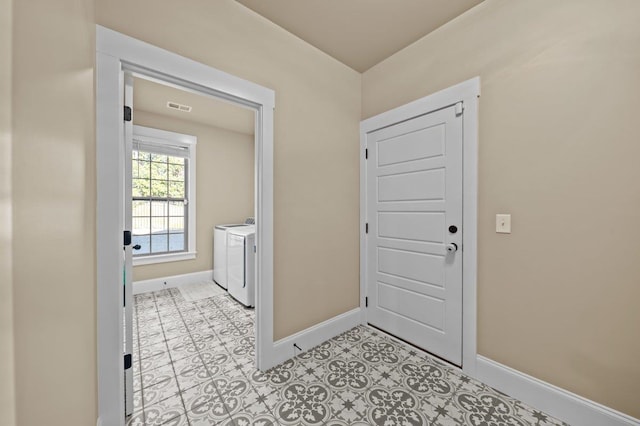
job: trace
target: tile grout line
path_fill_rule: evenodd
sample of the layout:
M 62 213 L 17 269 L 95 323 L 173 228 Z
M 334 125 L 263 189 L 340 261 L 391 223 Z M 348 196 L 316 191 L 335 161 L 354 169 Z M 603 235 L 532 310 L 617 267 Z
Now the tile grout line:
M 227 313 L 222 310 L 216 301 L 212 297 L 212 301 L 218 309 L 232 324 L 238 331 L 241 331 L 227 314 Z M 261 402 L 267 409 L 269 414 L 273 417 L 277 424 L 280 424 L 277 419 L 277 417 L 270 407 L 265 403 L 262 398 L 257 402 Z M 260 396 L 250 379 L 242 369 L 241 373 L 244 377 L 251 388 L 256 394 L 256 395 Z M 233 362 L 233 353 L 229 351 L 225 344 L 225 348 L 230 355 Z M 269 396 L 279 391 L 276 388 L 274 391 L 264 396 Z M 255 333 L 256 327 L 255 320 L 254 321 L 253 328 Z M 231 417 L 232 422 L 234 417 Z M 226 296 L 225 294 L 220 296 Z M 255 341 L 254 343 L 254 349 L 255 347 Z M 257 368 L 256 371 L 260 371 Z M 255 339 L 255 334 L 254 335 L 254 341 Z M 255 365 L 253 366 L 255 370 Z M 207 319 L 207 323 L 209 323 L 208 321 Z M 197 308 L 200 309 L 200 307 Z M 255 363 L 255 359 L 254 362 Z
M 358 341 L 349 343 L 347 344 L 347 348 L 351 349 L 364 343 L 376 341 L 375 335 L 371 335 Z M 367 392 L 377 386 L 372 380 L 371 384 L 362 390 L 358 390 L 357 393 L 362 396 L 364 402 L 367 403 L 365 396 Z M 355 352 L 349 354 L 359 361 L 365 363 L 370 369 L 374 369 L 377 365 L 360 358 Z M 399 357 L 398 364 L 391 369 L 393 370 L 397 370 L 402 362 L 409 358 L 410 354 L 409 354 L 404 357 Z M 357 326 L 327 341 L 333 341 L 338 348 L 341 346 L 334 340 L 337 337 L 345 334 L 357 327 Z M 324 384 L 324 377 L 320 377 L 314 372 L 312 372 L 313 375 L 319 382 Z M 385 342 L 396 346 L 396 345 L 388 341 L 384 336 L 380 336 Z M 345 353 L 333 353 L 334 357 L 336 354 L 339 357 Z M 353 390 L 350 385 L 346 385 L 345 389 Z M 327 425 L 332 420 L 329 420 L 323 424 Z M 322 344 L 308 350 L 311 351 Z M 328 362 L 331 360 L 331 357 L 324 361 Z M 448 399 L 444 406 L 447 406 L 449 401 Z M 344 409 L 336 413 L 337 414 L 341 413 Z M 418 397 L 417 399 L 420 401 L 423 399 Z
M 171 366 L 178 390 L 178 394 L 182 403 L 182 408 L 186 417 L 186 411 L 183 399 L 180 390 L 180 388 L 175 371 L 175 369 L 172 355 L 167 341 L 161 314 L 158 305 L 156 296 L 156 292 L 154 292 L 154 302 L 156 306 L 156 312 L 158 316 L 160 325 L 169 357 Z M 170 398 L 172 398 L 169 397 L 157 402 L 159 403 Z M 179 416 L 176 416 L 163 423 L 165 423 Z M 173 297 L 170 292 L 171 297 Z M 145 421 L 146 423 L 146 416 Z
M 195 348 L 199 360 L 206 369 L 207 380 L 214 382 L 214 377 L 227 377 L 223 373 L 213 376 L 202 355 L 221 346 L 231 359 L 223 366 L 237 366 L 240 374 L 237 378 L 228 378 L 229 382 L 243 379 L 259 399 L 247 407 L 239 397 L 241 413 L 259 413 L 245 409 L 255 405 L 267 409 L 258 414 L 270 414 L 277 425 L 282 420 L 275 414 L 280 401 L 278 397 L 272 409 L 266 402 L 266 398 L 280 392 L 290 383 L 303 380 L 308 385 L 315 384 L 326 388 L 331 398 L 326 401 L 329 417 L 323 424 L 327 425 L 344 413 L 343 419 L 350 414 L 360 417 L 360 413 L 354 410 L 348 411 L 344 405 L 336 410 L 328 403 L 336 396 L 343 402 L 350 402 L 337 395 L 343 390 L 354 392 L 363 400 L 365 408 L 361 420 L 368 421 L 371 405 L 367 403 L 366 393 L 377 387 L 389 390 L 398 388 L 409 393 L 419 404 L 412 409 L 422 414 L 429 424 L 441 425 L 448 420 L 457 423 L 469 414 L 469 410 L 457 404 L 457 395 L 464 393 L 479 397 L 483 393 L 491 394 L 513 411 L 507 415 L 529 426 L 541 424 L 557 424 L 551 415 L 549 421 L 533 420 L 534 410 L 515 398 L 505 395 L 444 363 L 425 351 L 390 338 L 382 332 L 363 325 L 357 326 L 308 350 L 309 353 L 326 342 L 331 342 L 329 357 L 323 360 L 312 357 L 303 359 L 298 355 L 287 370 L 291 377 L 285 384 L 275 384 L 267 377 L 266 383 L 275 390 L 262 397 L 251 379 L 254 369 L 248 369 L 249 364 L 236 362 L 235 349 L 241 345 L 234 345 L 242 335 L 235 339 L 234 330 L 247 332 L 246 336 L 251 335 L 243 325 L 243 321 L 252 319 L 236 306 L 228 303 L 224 295 L 220 295 L 200 304 L 192 302 L 192 306 L 177 300 L 177 294 L 169 292 L 167 298 L 173 302 L 180 320 Z M 349 385 L 350 381 L 341 389 L 323 381 L 330 370 L 326 368 L 333 359 L 357 360 L 367 366 L 369 373 L 376 371 L 378 378 L 374 379 L 369 375 L 371 382 L 365 389 L 356 391 Z M 371 361 L 364 358 L 368 347 L 362 348 L 365 343 L 379 344 L 383 343 L 392 346 L 398 356 L 397 363 L 378 362 L 367 356 Z M 235 422 L 223 397 L 221 388 L 212 383 L 215 392 L 226 411 L 220 414 L 228 421 Z M 194 336 L 199 333 L 216 337 L 210 348 L 203 340 L 203 349 L 199 349 Z M 431 381 L 437 379 L 448 383 L 451 389 L 448 397 L 440 398 L 448 392 L 438 393 Z M 423 371 L 420 379 L 420 370 L 401 370 L 406 363 L 419 367 L 431 364 L 444 374 L 438 374 L 428 369 Z M 413 389 L 407 381 L 411 376 L 427 385 L 426 390 Z M 488 421 L 496 407 L 474 404 L 483 410 L 482 418 Z M 187 423 L 191 424 L 179 382 L 178 387 Z M 352 342 L 347 333 L 355 329 L 362 339 Z M 153 302 L 159 317 L 161 313 L 158 296 L 154 295 Z M 323 367 L 304 371 L 308 362 L 310 367 L 312 361 Z M 385 345 L 369 348 L 384 355 Z M 177 377 L 172 354 L 168 351 L 176 383 Z M 189 327 L 185 319 L 187 314 L 195 316 Z M 165 326 L 160 318 L 162 332 L 167 346 Z M 140 342 L 140 329 L 138 329 L 138 352 L 141 353 Z M 223 332 L 232 334 L 219 335 L 221 325 L 225 326 Z M 234 375 L 239 372 L 228 369 L 227 373 Z M 343 340 L 333 340 L 342 335 Z M 246 355 L 239 355 L 245 360 Z
M 445 364 L 438 362 L 437 358 L 433 357 L 426 351 L 400 343 L 381 334 L 380 338 L 384 341 L 394 346 L 403 348 L 409 351 L 414 351 L 417 353 L 421 353 L 431 362 L 439 368 L 450 371 L 459 377 L 464 377 L 473 380 L 473 378 L 467 376 L 457 371 L 453 368 Z M 463 387 L 463 383 L 461 383 L 452 387 L 451 395 L 447 398 L 445 400 L 441 408 L 445 409 L 454 403 L 453 400 L 457 392 Z M 349 347 L 354 347 L 366 342 L 367 341 L 372 341 L 374 336 L 369 336 L 369 337 L 358 342 L 352 343 Z M 436 424 L 438 419 L 448 417 L 439 411 L 432 420 L 428 419 Z M 411 355 L 409 354 L 401 359 L 393 369 L 397 370 L 401 364 L 408 360 Z M 376 385 L 373 383 L 362 392 L 365 393 L 375 387 Z M 426 400 L 425 402 L 436 409 L 437 407 Z M 364 360 L 361 361 L 368 363 L 371 368 L 376 366 Z M 423 401 L 424 400 L 421 396 L 417 396 L 418 400 Z M 376 330 L 376 333 L 380 334 L 380 332 Z M 317 374 L 313 375 L 318 378 Z M 361 360 L 357 355 L 357 359 Z M 426 418 L 426 413 L 424 413 Z
M 188 425 L 191 425 L 191 422 L 189 418 L 187 408 L 183 396 L 183 391 L 184 391 L 181 387 L 175 367 L 171 351 L 167 345 L 169 351 L 169 355 L 172 361 L 172 368 L 178 389 L 178 394 L 180 398 L 182 405 L 185 417 Z M 169 292 L 170 296 L 174 306 L 175 306 L 180 317 L 181 321 L 193 343 L 194 341 L 189 328 L 184 320 L 180 306 L 176 302 L 174 294 L 170 290 Z
M 233 326 L 239 331 L 240 330 L 233 321 L 216 301 L 215 299 L 218 297 L 228 297 L 227 295 L 223 294 L 211 298 L 211 302 L 216 306 L 216 308 L 227 320 Z M 229 412 L 222 396 L 219 389 L 214 385 L 219 395 L 228 414 L 231 421 L 234 422 L 233 416 Z M 230 357 L 231 362 L 235 364 L 233 352 L 228 349 L 227 345 L 224 345 L 225 350 L 226 350 Z M 212 332 L 216 334 L 220 340 L 222 340 L 219 336 L 217 332 L 212 328 Z M 211 327 L 209 320 L 205 317 L 204 317 L 207 324 Z M 198 310 L 202 313 L 203 317 L 205 313 L 201 311 L 201 307 L 197 306 Z M 251 384 L 247 379 L 248 384 L 251 388 L 255 390 Z M 241 373 L 246 379 L 246 376 L 242 370 Z
M 402 347 L 410 351 L 419 351 L 426 355 L 431 362 L 434 358 L 430 357 L 428 353 L 419 349 L 400 345 L 396 342 L 390 339 L 383 335 L 379 337 L 386 342 L 395 346 Z M 448 397 L 442 407 L 443 409 L 447 407 L 451 401 L 455 392 L 463 385 L 457 385 L 452 392 L 450 397 Z M 398 362 L 398 366 L 394 367 L 394 369 L 399 369 L 400 365 L 410 357 L 410 353 L 408 355 Z M 435 422 L 440 417 L 440 413 L 438 413 L 431 421 Z M 375 386 L 372 384 L 367 390 L 367 391 L 373 388 Z M 377 335 L 381 333 L 376 330 Z M 361 341 L 356 344 L 362 343 Z M 368 328 L 367 330 L 371 332 Z M 400 383 L 403 385 L 405 383 Z M 420 400 L 423 398 L 419 398 Z
M 201 352 L 197 347 L 194 339 L 191 333 L 191 329 L 187 326 L 181 309 L 178 305 L 172 293 L 171 297 L 186 328 L 193 345 L 196 350 L 198 356 L 206 371 L 210 381 L 214 388 L 229 418 L 229 420 L 233 421 L 223 400 L 219 390 L 215 384 L 213 377 L 210 372 L 200 352 Z M 218 337 L 217 334 L 213 328 L 211 328 L 210 323 L 204 315 L 199 306 L 193 302 L 190 303 L 193 303 L 197 310 L 209 327 L 212 333 Z M 188 415 L 188 411 L 184 403 L 184 399 L 182 399 L 185 412 L 189 426 L 191 423 Z M 193 408 L 197 408 L 205 403 L 203 403 Z M 177 374 L 176 376 L 176 382 L 177 380 Z M 182 397 L 182 391 L 181 393 L 181 399 Z M 198 384 L 193 387 L 200 385 Z

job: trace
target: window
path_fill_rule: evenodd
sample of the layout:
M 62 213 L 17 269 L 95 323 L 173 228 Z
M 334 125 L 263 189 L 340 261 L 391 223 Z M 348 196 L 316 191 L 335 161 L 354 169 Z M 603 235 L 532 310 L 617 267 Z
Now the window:
M 195 258 L 195 137 L 134 125 L 132 155 L 132 245 L 140 245 L 140 250 L 134 250 L 134 265 L 189 259 Z

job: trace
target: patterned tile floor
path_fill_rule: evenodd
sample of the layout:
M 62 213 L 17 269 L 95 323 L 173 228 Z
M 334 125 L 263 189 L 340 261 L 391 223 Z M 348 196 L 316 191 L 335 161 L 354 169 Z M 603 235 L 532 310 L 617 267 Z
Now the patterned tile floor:
M 135 410 L 127 425 L 336 425 L 510 425 L 535 426 L 564 424 L 552 418 L 463 375 L 459 371 L 420 351 L 399 343 L 371 328 L 360 326 L 330 340 L 265 373 L 259 372 L 253 367 L 254 347 L 254 311 L 242 307 L 226 294 L 194 302 L 185 302 L 177 288 L 136 296 L 134 335 L 139 337 L 134 347 Z

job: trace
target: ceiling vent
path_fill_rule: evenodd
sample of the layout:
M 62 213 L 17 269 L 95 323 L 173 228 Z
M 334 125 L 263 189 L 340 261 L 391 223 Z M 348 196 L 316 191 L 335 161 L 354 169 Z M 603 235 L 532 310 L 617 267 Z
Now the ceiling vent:
M 171 101 L 167 101 L 167 106 L 168 108 L 184 112 L 191 112 L 192 108 L 191 106 L 180 104 L 176 102 Z

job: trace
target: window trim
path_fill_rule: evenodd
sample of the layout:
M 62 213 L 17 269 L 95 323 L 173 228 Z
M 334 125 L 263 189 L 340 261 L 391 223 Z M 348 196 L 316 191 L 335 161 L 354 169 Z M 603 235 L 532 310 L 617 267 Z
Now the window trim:
M 187 207 L 186 228 L 187 247 L 185 251 L 170 253 L 153 254 L 138 256 L 133 256 L 133 266 L 137 266 L 161 263 L 195 259 L 197 254 L 196 247 L 196 155 L 197 136 L 190 135 L 137 125 L 133 125 L 133 137 L 140 140 L 154 144 L 161 145 L 180 146 L 188 148 L 188 164 L 186 168 L 187 173 L 186 177 L 186 197 L 188 201 Z

